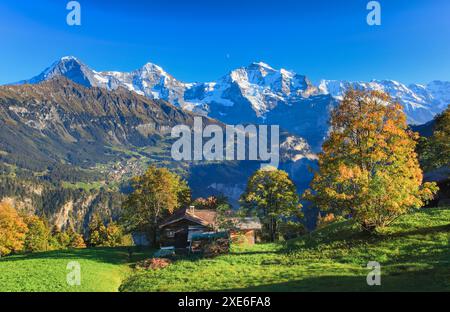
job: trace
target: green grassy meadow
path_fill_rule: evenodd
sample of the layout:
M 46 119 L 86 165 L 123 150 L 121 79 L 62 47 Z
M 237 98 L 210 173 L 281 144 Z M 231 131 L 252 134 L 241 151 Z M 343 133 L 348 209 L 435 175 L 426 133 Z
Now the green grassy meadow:
M 349 221 L 340 221 L 298 239 L 278 244 L 261 244 L 250 247 L 234 246 L 230 254 L 211 259 L 192 257 L 180 258 L 167 268 L 155 271 L 136 271 L 132 268 L 135 261 L 148 257 L 151 253 L 135 253 L 130 262 L 126 248 L 110 249 L 85 249 L 12 256 L 0 259 L 0 291 L 446 291 L 450 291 L 450 209 L 423 209 L 418 212 L 399 218 L 394 225 L 374 237 L 361 232 Z M 81 286 L 68 286 L 66 282 L 66 264 L 73 260 L 80 261 L 82 274 Z M 370 270 L 366 267 L 369 260 L 381 263 L 381 286 L 368 286 L 365 279 Z
M 348 221 L 338 222 L 304 237 L 282 244 L 263 244 L 248 248 L 237 248 L 230 254 L 211 259 L 182 260 L 163 270 L 137 273 L 125 280 L 119 290 L 124 291 L 315 291 L 450 291 L 450 209 L 429 209 L 402 217 L 393 226 L 377 237 L 372 237 L 360 232 Z M 366 278 L 369 271 L 366 267 L 369 261 L 378 261 L 381 265 L 381 286 L 367 286 Z
M 0 259 L 0 291 L 5 292 L 117 292 L 122 281 L 132 272 L 133 262 L 130 262 L 128 253 L 126 248 L 94 248 L 92 249 L 79 249 L 59 251 L 54 251 L 24 255 L 16 255 L 7 257 Z M 69 286 L 66 279 L 67 273 L 71 272 L 67 268 L 67 264 L 72 261 L 78 261 L 81 268 L 81 286 Z M 150 251 L 146 252 L 135 252 L 132 257 L 133 261 L 140 260 L 151 255 Z

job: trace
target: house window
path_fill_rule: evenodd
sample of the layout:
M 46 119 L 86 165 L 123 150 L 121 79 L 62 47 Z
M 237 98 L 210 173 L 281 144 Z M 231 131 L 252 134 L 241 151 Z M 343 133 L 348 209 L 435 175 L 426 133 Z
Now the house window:
M 167 238 L 174 238 L 175 236 L 175 231 L 171 230 L 167 230 L 166 233 Z

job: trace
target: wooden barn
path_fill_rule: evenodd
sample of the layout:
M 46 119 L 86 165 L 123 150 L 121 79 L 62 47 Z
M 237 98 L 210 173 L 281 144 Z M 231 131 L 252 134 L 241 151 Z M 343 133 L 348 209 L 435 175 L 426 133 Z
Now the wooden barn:
M 258 238 L 258 234 L 262 227 L 260 221 L 254 218 L 246 218 L 242 219 L 236 219 L 235 224 L 236 228 L 230 231 L 230 238 L 234 241 L 238 241 L 242 238 L 245 238 L 245 242 L 252 245 L 256 243 Z
M 162 222 L 159 227 L 160 241 L 162 247 L 187 248 L 189 247 L 193 237 L 203 233 L 212 233 L 219 232 L 220 230 L 217 225 L 217 214 L 216 210 L 198 209 L 191 207 L 177 210 L 169 217 Z M 249 244 L 254 244 L 256 240 L 256 232 L 261 229 L 261 225 L 258 220 L 247 218 L 236 222 L 236 228 L 230 233 L 232 237 L 241 234 L 247 238 Z

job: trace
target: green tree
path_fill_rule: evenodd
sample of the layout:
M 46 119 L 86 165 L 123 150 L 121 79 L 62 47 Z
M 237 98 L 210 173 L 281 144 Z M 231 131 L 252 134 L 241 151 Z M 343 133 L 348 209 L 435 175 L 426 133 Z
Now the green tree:
M 124 234 L 122 229 L 118 224 L 114 222 L 110 222 L 107 227 L 106 230 L 106 240 L 104 243 L 105 246 L 113 247 L 122 246 L 124 245 Z
M 70 248 L 80 249 L 82 248 L 86 248 L 86 244 L 84 240 L 82 235 L 78 233 L 74 233 L 74 234 L 71 238 L 69 245 Z
M 433 135 L 429 138 L 421 137 L 418 148 L 421 166 L 427 171 L 440 168 L 446 166 L 450 166 L 450 106 L 448 106 L 446 110 L 435 118 L 435 123 L 433 131 Z
M 148 234 L 154 245 L 157 240 L 157 227 L 161 219 L 172 213 L 176 209 L 188 204 L 191 200 L 190 190 L 186 182 L 177 175 L 164 168 L 158 168 L 154 166 L 150 166 L 146 172 L 141 176 L 134 177 L 131 182 L 133 191 L 123 203 L 123 209 L 122 222 L 127 231 L 140 231 L 150 233 Z
M 264 232 L 271 242 L 277 240 L 281 234 L 279 224 L 291 221 L 297 217 L 301 217 L 299 198 L 294 184 L 285 171 L 273 169 L 262 169 L 257 171 L 250 177 L 245 191 L 242 195 L 240 199 L 244 213 L 248 215 L 255 215 L 260 218 L 263 226 Z
M 68 247 L 77 249 L 80 248 L 86 248 L 86 244 L 82 235 L 78 233 L 71 227 L 69 227 L 66 232 L 69 238 L 69 242 Z
M 305 191 L 305 197 L 311 200 L 323 211 L 331 211 L 343 215 L 351 215 L 366 231 L 372 231 L 390 224 L 399 216 L 414 208 L 422 207 L 425 201 L 431 199 L 436 190 L 435 184 L 422 184 L 422 174 L 415 151 L 416 135 L 407 130 L 406 117 L 400 104 L 394 103 L 387 93 L 372 91 L 363 91 L 349 90 L 340 104 L 331 114 L 331 133 L 323 145 L 323 151 L 319 156 L 319 170 L 315 174 L 310 190 Z
M 51 233 L 50 243 L 50 247 L 55 250 L 64 249 L 68 248 L 70 243 L 70 238 L 68 234 L 60 229 L 59 227 L 55 225 L 52 230 Z
M 107 230 L 102 220 L 98 214 L 93 214 L 90 221 L 88 225 L 88 244 L 90 247 L 94 247 L 101 246 L 106 242 L 107 238 Z
M 27 226 L 23 220 L 12 206 L 4 202 L 0 202 L 0 257 L 10 254 L 12 252 L 16 252 L 22 250 L 24 245 L 26 234 L 28 230 Z
M 28 230 L 25 239 L 24 247 L 25 251 L 34 252 L 43 251 L 47 251 L 49 247 L 50 230 L 42 219 L 36 216 L 25 216 L 23 221 L 27 224 Z

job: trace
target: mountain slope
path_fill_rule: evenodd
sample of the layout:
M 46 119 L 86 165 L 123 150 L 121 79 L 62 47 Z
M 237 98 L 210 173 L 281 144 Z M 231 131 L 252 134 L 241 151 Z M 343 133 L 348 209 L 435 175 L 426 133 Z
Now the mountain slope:
M 160 67 L 151 63 L 147 63 L 141 68 L 131 72 L 122 72 L 112 71 L 98 72 L 89 68 L 86 64 L 72 56 L 65 56 L 53 64 L 42 73 L 28 80 L 19 82 L 18 84 L 36 84 L 53 78 L 58 76 L 62 76 L 86 87 L 100 87 L 109 90 L 115 90 L 120 87 L 144 96 L 151 99 L 162 99 L 181 107 L 185 106 L 183 96 L 186 86 L 167 73 Z
M 392 96 L 394 100 L 398 100 L 403 106 L 410 124 L 422 124 L 432 120 L 434 116 L 442 111 L 450 102 L 450 98 L 446 91 L 450 94 L 450 83 L 445 83 L 436 81 L 426 86 L 415 84 L 407 86 L 399 82 L 391 80 L 373 80 L 369 82 L 356 82 L 329 80 L 322 80 L 319 86 L 319 90 L 324 94 L 329 94 L 339 100 L 343 97 L 344 93 L 350 88 L 357 89 L 377 90 L 386 92 Z M 445 100 L 449 100 L 448 104 Z
M 107 146 L 141 146 L 154 145 L 160 137 L 169 134 L 172 126 L 180 124 L 192 124 L 193 115 L 161 100 L 151 100 L 120 88 L 114 91 L 108 91 L 101 88 L 87 88 L 62 77 L 57 77 L 36 85 L 6 86 L 0 88 L 0 118 L 1 122 L 0 141 L 0 149 L 9 156 L 4 160 L 20 159 L 23 164 L 32 163 L 67 162 L 76 165 L 88 166 L 112 157 Z

